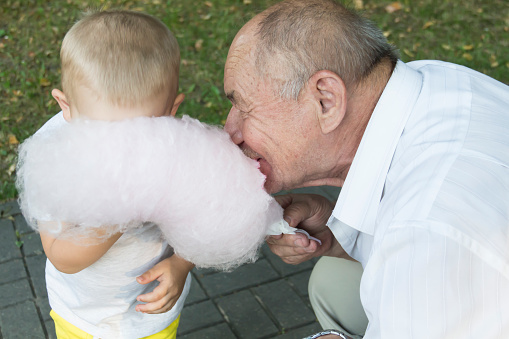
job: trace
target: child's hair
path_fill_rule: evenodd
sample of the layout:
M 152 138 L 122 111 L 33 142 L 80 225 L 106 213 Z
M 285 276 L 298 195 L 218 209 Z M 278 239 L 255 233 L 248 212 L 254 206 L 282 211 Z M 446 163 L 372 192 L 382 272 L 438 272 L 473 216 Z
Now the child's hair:
M 103 98 L 114 104 L 121 105 L 134 105 L 159 93 L 163 90 L 178 90 L 178 82 L 180 55 L 178 44 L 174 36 L 167 27 L 158 19 L 143 13 L 121 10 L 89 12 L 70 29 L 63 40 L 60 54 L 62 66 L 62 86 L 68 100 L 72 101 L 76 96 L 75 85 L 79 83 L 90 88 Z

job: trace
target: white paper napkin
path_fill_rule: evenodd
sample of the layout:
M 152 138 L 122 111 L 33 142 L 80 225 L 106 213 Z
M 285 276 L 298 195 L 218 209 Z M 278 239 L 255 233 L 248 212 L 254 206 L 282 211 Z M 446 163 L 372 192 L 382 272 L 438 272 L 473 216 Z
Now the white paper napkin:
M 307 238 L 313 240 L 317 241 L 320 245 L 322 244 L 320 240 L 316 238 L 309 235 L 305 230 L 292 227 L 283 219 L 281 219 L 281 220 L 275 223 L 270 226 L 267 232 L 267 235 L 291 234 L 301 233 L 307 236 Z

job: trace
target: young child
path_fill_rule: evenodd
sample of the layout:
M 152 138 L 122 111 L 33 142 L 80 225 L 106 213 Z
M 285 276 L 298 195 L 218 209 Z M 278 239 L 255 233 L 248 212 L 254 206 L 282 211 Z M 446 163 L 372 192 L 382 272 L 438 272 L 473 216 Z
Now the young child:
M 179 50 L 176 40 L 165 26 L 156 19 L 140 13 L 114 11 L 89 14 L 72 27 L 63 41 L 61 54 L 63 92 L 55 89 L 52 93 L 63 111 L 20 146 L 17 171 L 17 183 L 20 207 L 29 225 L 39 231 L 47 258 L 46 277 L 48 295 L 59 338 L 175 338 L 179 315 L 189 288 L 192 266 L 229 270 L 247 262 L 253 262 L 267 234 L 302 232 L 291 227 L 283 220 L 283 208 L 262 188 L 266 177 L 258 170 L 259 164 L 245 155 L 221 128 L 204 124 L 189 117 L 173 118 L 184 96 L 178 93 Z
M 40 231 L 42 243 L 48 259 L 46 267 L 46 281 L 52 317 L 55 322 L 57 338 L 175 338 L 181 310 L 190 285 L 189 271 L 194 266 L 174 254 L 155 224 L 146 224 L 135 231 L 119 232 L 104 240 L 101 230 L 77 241 Z M 55 117 L 37 133 L 51 133 L 52 126 L 81 119 L 114 121 L 139 117 L 174 116 L 184 98 L 184 94 L 177 94 L 180 56 L 177 41 L 165 25 L 156 18 L 141 13 L 125 11 L 105 11 L 88 14 L 73 26 L 62 41 L 61 55 L 63 92 L 55 88 L 52 92 L 63 112 Z

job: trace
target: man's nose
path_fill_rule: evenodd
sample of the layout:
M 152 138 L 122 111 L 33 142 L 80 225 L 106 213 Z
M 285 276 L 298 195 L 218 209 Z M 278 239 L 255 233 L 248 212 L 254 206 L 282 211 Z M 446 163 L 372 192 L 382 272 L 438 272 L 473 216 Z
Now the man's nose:
M 240 120 L 238 119 L 239 115 L 237 110 L 233 107 L 232 107 L 227 117 L 226 123 L 225 124 L 224 129 L 230 136 L 230 137 L 235 144 L 240 145 L 243 141 L 242 132 L 241 134 L 240 125 Z

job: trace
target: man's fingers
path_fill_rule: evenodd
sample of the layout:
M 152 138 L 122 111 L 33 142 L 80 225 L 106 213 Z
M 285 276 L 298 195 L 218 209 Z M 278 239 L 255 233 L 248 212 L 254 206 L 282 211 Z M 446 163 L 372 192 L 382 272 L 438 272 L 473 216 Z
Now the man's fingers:
M 280 246 L 274 245 L 274 247 L 269 246 L 273 252 L 277 255 L 281 257 L 302 256 L 309 256 L 313 254 L 317 249 L 319 245 L 316 241 L 310 240 L 312 241 L 308 241 L 308 246 Z
M 302 234 L 280 234 L 278 235 L 273 235 L 269 236 L 266 238 L 266 242 L 270 245 L 281 246 L 287 246 L 291 247 L 296 246 L 295 243 L 296 240 L 302 237 L 306 237 Z
M 289 194 L 285 195 L 277 196 L 275 198 L 279 204 L 284 208 L 284 218 L 292 227 L 296 227 L 303 221 L 316 219 L 316 224 L 323 224 L 326 222 L 332 211 L 333 205 L 324 197 L 317 195 L 295 194 Z
M 286 194 L 288 195 L 282 195 L 276 196 L 274 197 L 276 201 L 280 204 L 283 209 L 285 209 L 291 204 L 293 200 L 293 196 L 290 194 Z
M 266 240 L 267 244 L 277 244 L 279 241 L 283 236 L 283 234 L 278 234 L 280 235 L 275 235 L 267 236 L 265 240 Z
M 279 239 L 275 239 L 271 237 L 268 237 L 267 243 L 272 252 L 282 258 L 282 260 L 288 263 L 295 264 L 299 263 L 312 257 L 314 252 L 316 252 L 319 245 L 316 241 L 310 240 L 305 236 L 301 234 L 289 235 L 285 234 Z
M 293 256 L 289 257 L 281 258 L 285 263 L 293 265 L 297 265 L 303 262 L 308 260 L 309 259 L 305 256 Z
M 290 226 L 295 227 L 302 221 L 309 217 L 311 211 L 309 206 L 306 202 L 297 200 L 297 196 L 291 194 L 286 195 L 278 196 L 274 197 L 284 210 L 284 219 L 288 222 Z

